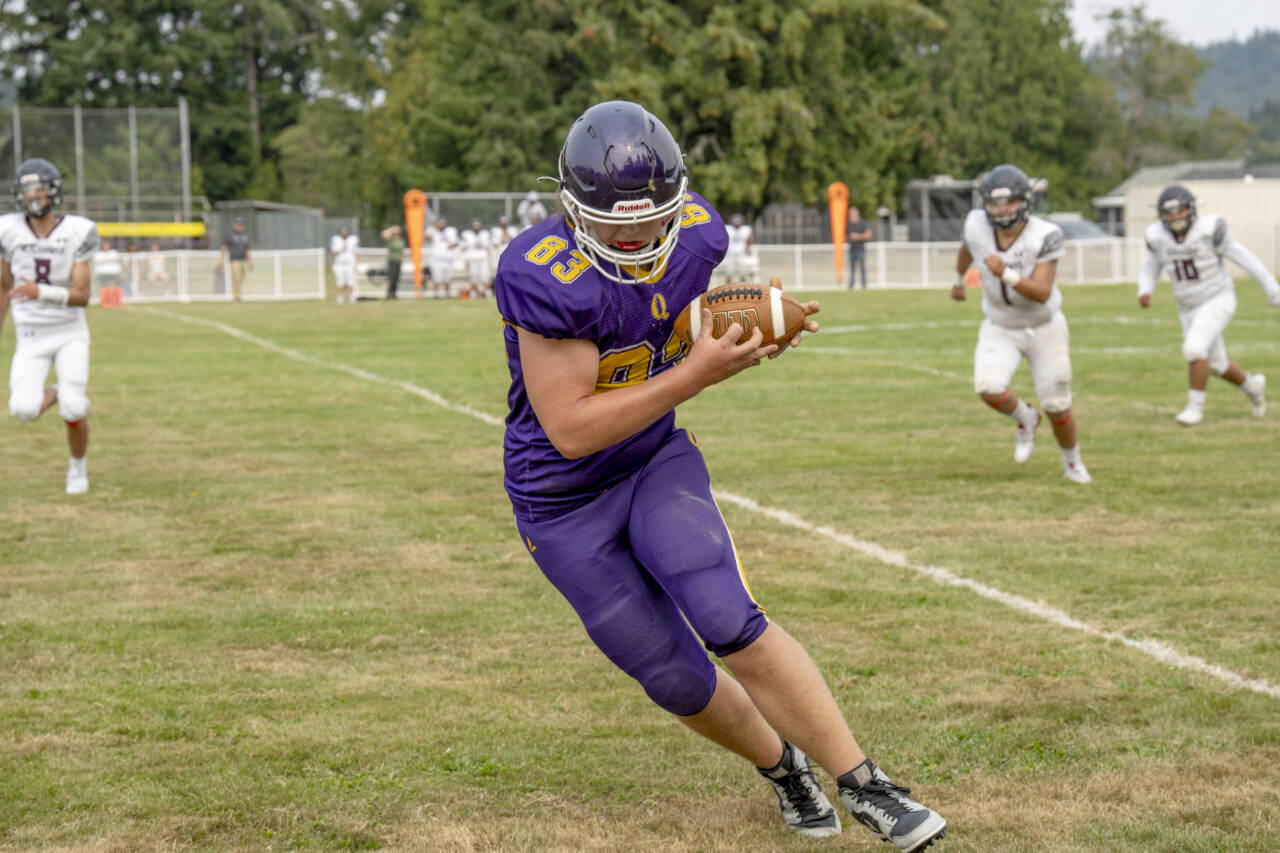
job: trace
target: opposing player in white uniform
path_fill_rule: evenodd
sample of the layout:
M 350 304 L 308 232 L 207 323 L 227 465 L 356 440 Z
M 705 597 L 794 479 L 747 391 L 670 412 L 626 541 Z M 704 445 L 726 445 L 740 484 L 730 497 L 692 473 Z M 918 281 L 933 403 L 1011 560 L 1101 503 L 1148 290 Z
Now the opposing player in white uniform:
M 1160 221 L 1149 225 L 1145 233 L 1148 254 L 1138 280 L 1139 305 L 1148 308 L 1160 269 L 1167 267 L 1184 334 L 1182 352 L 1189 365 L 1189 390 L 1187 407 L 1174 418 L 1180 424 L 1191 427 L 1202 422 L 1206 388 L 1210 372 L 1237 386 L 1250 402 L 1252 415 L 1260 419 L 1265 413 L 1265 377 L 1261 374 L 1248 374 L 1228 359 L 1222 335 L 1235 313 L 1237 303 L 1233 280 L 1222 259 L 1227 258 L 1244 268 L 1263 288 L 1272 306 L 1280 306 L 1280 284 L 1260 260 L 1231 236 L 1222 217 L 1210 214 L 1197 218 L 1193 195 L 1181 185 L 1170 185 L 1160 195 L 1157 204 Z
M 337 234 L 331 238 L 330 250 L 337 294 L 336 301 L 340 304 L 344 302 L 354 302 L 354 292 L 356 273 L 356 263 L 359 244 L 358 236 L 352 234 L 347 226 L 342 226 Z
M 59 171 L 47 160 L 36 158 L 22 162 L 15 175 L 14 196 L 20 212 L 0 215 L 0 325 L 11 306 L 16 335 L 16 347 L 11 366 L 9 408 L 12 416 L 24 422 L 33 421 L 56 402 L 66 426 L 70 458 L 66 478 L 66 493 L 79 494 L 89 491 L 86 458 L 89 435 L 88 423 L 89 333 L 83 312 L 90 296 L 91 260 L 100 245 L 95 222 L 84 217 L 53 212 L 62 199 Z M 57 385 L 44 388 L 50 367 L 56 367 Z
M 469 228 L 460 235 L 460 242 L 463 249 L 469 280 L 469 294 L 471 298 L 485 298 L 492 286 L 489 261 L 490 251 L 490 233 L 483 229 L 480 219 L 473 219 Z
M 1065 478 L 1077 483 L 1090 483 L 1091 477 L 1080 458 L 1076 425 L 1071 413 L 1071 371 L 1068 324 L 1060 309 L 1063 296 L 1055 284 L 1057 260 L 1065 254 L 1063 231 L 1056 225 L 1029 214 L 1032 192 L 1029 178 L 1018 167 L 1006 164 L 995 167 L 981 183 L 985 209 L 971 211 L 965 221 L 951 296 L 956 301 L 966 300 L 964 274 L 977 258 L 982 283 L 984 320 L 980 328 L 974 367 L 975 389 L 985 403 L 1018 422 L 1014 457 L 1016 463 L 1025 463 L 1031 456 L 1041 413 L 1011 392 L 1011 379 L 1024 357 L 1028 361 L 1039 402 L 1049 417 L 1060 448 Z
M 752 253 L 754 239 L 751 226 L 745 223 L 742 214 L 733 214 L 725 227 L 728 235 L 728 247 L 722 267 L 725 278 L 725 284 L 743 284 L 752 283 L 758 276 L 758 261 Z
M 445 297 L 450 296 L 450 283 L 453 277 L 456 258 L 456 251 L 459 244 L 459 235 L 456 228 L 447 224 L 447 220 L 442 217 L 436 220 L 433 226 L 426 229 L 423 241 L 430 246 L 428 265 L 430 274 L 431 295 Z

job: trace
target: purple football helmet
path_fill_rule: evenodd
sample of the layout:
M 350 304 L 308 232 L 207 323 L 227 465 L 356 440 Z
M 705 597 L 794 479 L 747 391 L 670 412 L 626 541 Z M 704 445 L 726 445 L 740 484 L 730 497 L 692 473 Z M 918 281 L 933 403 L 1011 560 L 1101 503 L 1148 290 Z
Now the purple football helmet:
M 593 105 L 576 120 L 566 137 L 559 160 L 560 198 L 573 229 L 579 247 L 599 273 L 618 283 L 638 284 L 662 269 L 678 243 L 680 213 L 685 202 L 687 179 L 679 146 L 664 124 L 640 105 L 629 101 L 611 101 Z M 662 223 L 654 240 L 631 252 L 603 242 L 593 232 L 595 226 L 653 223 Z
M 32 158 L 23 162 L 16 171 L 13 186 L 15 204 L 19 210 L 37 218 L 42 217 L 61 202 L 61 177 L 56 167 L 47 160 L 40 158 Z M 43 188 L 45 193 L 36 193 L 37 188 Z

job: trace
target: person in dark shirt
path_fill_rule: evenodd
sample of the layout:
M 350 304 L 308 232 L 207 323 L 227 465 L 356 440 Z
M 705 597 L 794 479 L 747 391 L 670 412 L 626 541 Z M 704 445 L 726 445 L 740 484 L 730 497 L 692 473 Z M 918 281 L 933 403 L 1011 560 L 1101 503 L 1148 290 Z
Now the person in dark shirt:
M 861 218 L 859 208 L 850 206 L 847 230 L 847 238 L 849 246 L 850 272 L 849 289 L 855 289 L 856 274 L 860 269 L 862 288 L 867 289 L 866 256 L 866 244 L 873 238 L 870 224 Z
M 224 236 L 218 267 L 218 271 L 223 271 L 229 259 L 232 282 L 233 301 L 240 302 L 242 298 L 242 290 L 246 264 L 251 271 L 252 263 L 250 247 L 250 237 L 246 231 L 245 223 L 243 217 L 236 217 L 233 221 L 232 229 Z
M 776 343 L 762 348 L 759 328 L 740 344 L 742 326 L 734 322 L 719 339 L 711 338 L 711 312 L 703 309 L 702 332 L 690 346 L 674 334 L 675 317 L 702 294 L 727 251 L 728 235 L 719 213 L 689 187 L 678 144 L 664 124 L 638 104 L 615 100 L 590 107 L 570 128 L 559 162 L 561 212 L 515 237 L 501 256 L 495 286 L 511 379 L 504 442 L 505 482 L 522 542 L 541 571 L 576 610 L 590 638 L 613 663 L 638 681 L 651 699 L 691 729 L 752 762 L 774 788 L 787 828 L 817 838 L 840 832 L 840 818 L 819 786 L 806 751 L 838 781 L 841 799 L 854 816 L 903 852 L 921 850 L 945 832 L 947 822 L 891 782 L 858 747 L 820 672 L 802 646 L 763 611 L 750 592 L 729 531 L 712 495 L 709 474 L 694 436 L 675 425 L 675 406 L 780 352 Z M 719 657 L 733 678 L 708 659 L 707 650 Z M 808 302 L 804 313 L 816 314 L 820 304 Z M 817 332 L 817 322 L 806 319 L 805 331 Z
M 399 225 L 392 225 L 382 231 L 381 236 L 385 243 L 387 254 L 388 289 L 386 295 L 386 299 L 396 299 L 398 283 L 405 249 L 406 245 Z

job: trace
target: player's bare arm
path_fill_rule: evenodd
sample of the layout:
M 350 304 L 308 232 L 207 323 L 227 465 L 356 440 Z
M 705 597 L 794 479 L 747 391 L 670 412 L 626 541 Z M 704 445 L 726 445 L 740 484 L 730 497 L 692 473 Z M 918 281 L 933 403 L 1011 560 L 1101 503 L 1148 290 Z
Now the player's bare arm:
M 1039 262 L 1035 267 L 1030 277 L 1019 276 L 1015 283 L 1005 278 L 1005 283 L 1010 285 L 1014 290 L 1027 298 L 1037 302 L 1046 302 L 1050 297 L 1056 276 L 1056 260 Z M 1003 279 L 1008 269 L 1000 255 L 992 254 L 985 259 L 985 264 L 994 275 Z M 1014 276 L 1011 272 L 1010 279 Z
M 74 307 L 83 307 L 88 305 L 91 288 L 91 269 L 89 261 L 82 261 L 73 265 L 67 304 Z
M 583 340 L 552 340 L 519 328 L 520 359 L 530 403 L 549 439 L 561 454 L 571 459 L 589 455 L 631 436 L 705 388 L 722 381 L 776 352 L 776 346 L 759 347 L 763 335 L 758 328 L 743 344 L 734 343 L 742 334 L 741 325 L 733 324 L 721 338 L 711 338 L 711 312 L 706 309 L 701 333 L 683 363 L 639 384 L 599 394 L 595 392 L 600 355 L 594 342 Z
M 957 278 L 951 289 L 951 298 L 956 301 L 966 301 L 966 287 L 963 279 L 966 272 L 973 263 L 973 257 L 967 246 L 962 244 L 957 254 L 956 267 Z
M 11 266 L 6 259 L 0 262 L 0 330 L 2 330 L 4 321 L 8 311 L 10 296 L 13 285 L 13 279 Z

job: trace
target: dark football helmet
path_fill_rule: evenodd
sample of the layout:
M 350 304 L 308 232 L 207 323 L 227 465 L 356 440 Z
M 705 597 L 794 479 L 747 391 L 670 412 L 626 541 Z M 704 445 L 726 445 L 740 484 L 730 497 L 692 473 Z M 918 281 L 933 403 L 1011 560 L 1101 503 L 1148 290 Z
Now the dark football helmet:
M 644 277 L 639 268 L 661 269 L 676 247 L 679 234 L 679 221 L 688 182 L 679 146 L 664 124 L 638 104 L 626 101 L 611 101 L 593 105 L 577 119 L 567 134 L 559 160 L 560 200 L 573 227 L 578 246 L 602 275 L 619 283 L 639 283 Z M 657 235 L 651 242 L 631 252 L 597 239 L 595 226 L 662 223 Z
M 991 170 L 982 181 L 980 190 L 984 200 L 984 208 L 988 221 L 997 228 L 1009 229 L 1025 221 L 1029 214 L 1032 196 L 1032 186 L 1029 178 L 1021 169 L 1010 164 L 1001 164 Z M 1007 212 L 999 216 L 993 214 L 993 209 L 1004 205 L 1013 199 L 1021 199 L 1022 203 L 1012 212 Z
M 1175 184 L 1164 189 L 1158 198 L 1157 205 L 1158 213 L 1163 224 L 1174 236 L 1180 236 L 1186 233 L 1194 222 L 1196 217 L 1196 210 L 1194 196 L 1184 186 Z
M 31 216 L 38 218 L 45 215 L 62 201 L 61 191 L 62 187 L 60 173 L 52 163 L 42 158 L 32 158 L 23 162 L 16 171 L 13 186 L 14 200 L 18 209 Z M 44 188 L 43 194 L 36 192 L 37 188 Z

